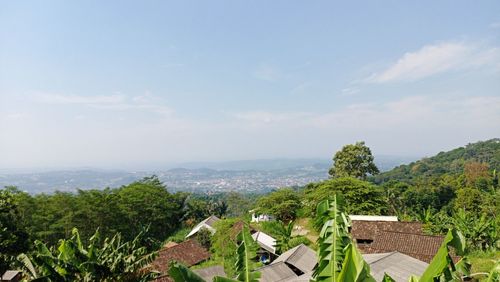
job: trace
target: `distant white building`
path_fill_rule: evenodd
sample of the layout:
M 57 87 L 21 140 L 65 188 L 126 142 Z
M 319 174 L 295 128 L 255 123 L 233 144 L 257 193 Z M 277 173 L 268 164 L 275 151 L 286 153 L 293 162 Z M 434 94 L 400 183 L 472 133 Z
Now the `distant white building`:
M 220 219 L 217 217 L 212 215 L 195 226 L 189 233 L 186 237 L 187 238 L 191 237 L 192 236 L 198 232 L 203 228 L 209 230 L 213 235 L 216 231 L 215 227 L 215 223 L 219 221 Z
M 349 217 L 351 220 L 352 221 L 398 221 L 398 220 L 397 216 L 382 216 L 364 215 L 349 215 Z
M 266 214 L 257 214 L 255 210 L 248 211 L 251 213 L 251 222 L 261 222 L 270 221 L 274 220 L 274 217 L 270 215 Z

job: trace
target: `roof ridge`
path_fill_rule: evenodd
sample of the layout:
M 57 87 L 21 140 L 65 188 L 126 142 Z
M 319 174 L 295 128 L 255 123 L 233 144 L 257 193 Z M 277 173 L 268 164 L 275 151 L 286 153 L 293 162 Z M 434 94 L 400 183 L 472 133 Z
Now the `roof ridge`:
M 370 265 L 380 261 L 394 254 L 395 253 L 397 253 L 397 251 L 391 251 L 393 252 L 381 253 L 377 253 L 380 254 L 385 254 L 385 255 L 369 263 Z
M 288 261 L 290 258 L 295 256 L 296 254 L 297 256 L 297 252 L 301 247 L 305 246 L 302 242 L 301 244 L 289 250 L 295 249 L 291 254 L 285 261 Z
M 420 233 L 407 232 L 401 231 L 383 230 L 379 230 L 378 232 L 396 233 L 404 234 L 408 234 L 420 236 L 431 237 L 438 238 L 442 238 L 445 236 L 441 235 L 431 235 Z

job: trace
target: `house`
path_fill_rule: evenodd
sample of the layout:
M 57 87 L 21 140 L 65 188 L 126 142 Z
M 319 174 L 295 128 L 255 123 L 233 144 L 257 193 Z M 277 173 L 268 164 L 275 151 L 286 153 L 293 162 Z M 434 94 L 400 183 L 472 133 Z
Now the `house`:
M 212 215 L 196 225 L 189 233 L 186 237 L 187 238 L 191 237 L 202 229 L 204 228 L 208 230 L 213 234 L 216 232 L 215 225 L 215 223 L 219 221 L 220 219 L 217 217 Z
M 305 245 L 302 244 L 285 252 L 270 264 L 256 270 L 261 273 L 261 281 L 267 282 L 288 281 L 293 281 L 297 282 L 302 281 L 310 281 L 313 270 L 317 262 L 316 252 Z
M 418 222 L 410 222 L 388 221 L 359 220 L 352 220 L 352 225 L 350 229 L 351 234 L 359 249 L 363 252 L 364 248 L 370 246 L 374 241 L 378 234 L 383 231 L 397 231 L 414 234 L 423 234 L 422 229 L 422 224 Z
M 253 210 L 249 211 L 251 214 L 251 222 L 263 222 L 270 221 L 274 220 L 273 216 L 266 214 L 260 214 L 256 213 L 256 210 Z
M 191 239 L 172 246 L 168 248 L 164 248 L 160 250 L 156 259 L 152 262 L 151 267 L 162 274 L 162 275 L 154 281 L 161 282 L 165 281 L 169 282 L 172 281 L 168 275 L 168 270 L 171 262 L 176 261 L 183 264 L 188 267 L 198 264 L 210 258 L 210 253 L 204 247 L 199 244 L 196 240 Z
M 424 235 L 421 223 L 417 222 L 381 221 L 374 221 L 352 220 L 351 234 L 362 254 L 371 254 L 397 252 L 407 255 L 424 262 L 430 262 L 437 252 L 443 241 L 444 237 L 442 236 Z M 458 257 L 454 256 L 453 259 L 458 262 Z
M 271 262 L 276 256 L 276 239 L 265 233 L 260 231 L 258 231 L 251 234 L 252 238 L 256 241 L 260 248 L 257 252 L 260 261 L 265 264 Z
M 273 263 L 283 262 L 287 265 L 299 276 L 312 271 L 317 263 L 317 259 L 316 252 L 310 248 L 303 244 L 299 245 L 285 252 L 278 257 Z
M 285 252 L 269 265 L 257 269 L 261 274 L 261 281 L 268 282 L 307 282 L 312 279 L 313 271 L 317 264 L 317 260 L 316 251 L 302 244 Z M 382 281 L 385 272 L 388 274 L 397 282 L 402 281 L 406 282 L 411 275 L 421 276 L 429 264 L 404 253 L 394 251 L 392 252 L 384 252 L 371 254 L 363 254 L 364 259 L 370 267 L 371 275 L 378 281 Z
M 193 272 L 194 272 L 206 281 L 208 282 L 212 282 L 214 277 L 218 276 L 221 277 L 227 277 L 227 276 L 224 270 L 223 266 L 217 265 L 213 266 L 199 269 L 194 269 Z
M 298 277 L 286 263 L 282 262 L 278 262 L 256 269 L 256 271 L 260 272 L 261 276 L 260 278 L 260 282 L 275 282 L 290 281 Z
M 397 282 L 404 282 L 409 281 L 409 278 L 413 275 L 421 276 L 425 271 L 428 266 L 428 264 L 424 262 L 407 255 L 397 252 L 392 252 L 388 253 L 368 254 L 363 255 L 364 260 L 369 264 L 370 268 L 371 274 L 375 279 L 377 281 L 382 281 L 385 273 L 392 277 Z

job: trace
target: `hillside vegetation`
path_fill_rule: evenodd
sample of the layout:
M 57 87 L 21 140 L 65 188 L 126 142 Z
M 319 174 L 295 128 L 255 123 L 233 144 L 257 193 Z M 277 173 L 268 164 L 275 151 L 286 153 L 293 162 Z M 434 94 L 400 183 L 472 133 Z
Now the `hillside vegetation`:
M 487 164 L 490 170 L 500 170 L 500 138 L 490 139 L 490 140 L 473 143 L 452 150 L 447 152 L 441 152 L 434 156 L 416 161 L 406 165 L 399 166 L 389 171 L 382 173 L 371 178 L 372 181 L 378 184 L 386 182 L 391 180 L 395 180 L 410 183 L 414 183 L 426 179 L 440 176 L 445 174 L 456 175 L 462 174 L 464 170 L 464 165 L 468 162 L 473 161 Z

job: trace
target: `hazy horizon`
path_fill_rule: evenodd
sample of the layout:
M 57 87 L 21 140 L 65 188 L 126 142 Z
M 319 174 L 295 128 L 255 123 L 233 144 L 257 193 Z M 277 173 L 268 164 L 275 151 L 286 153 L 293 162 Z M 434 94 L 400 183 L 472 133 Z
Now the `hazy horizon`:
M 193 1 L 171 2 L 87 1 L 16 1 L 0 3 L 0 168 L 58 168 L 65 167 L 136 168 L 172 163 L 233 161 L 237 160 L 317 158 L 328 159 L 344 145 L 364 140 L 375 155 L 406 156 L 429 156 L 474 142 L 500 137 L 500 1 L 469 2 L 465 1 L 373 2 L 357 3 L 266 1 Z

